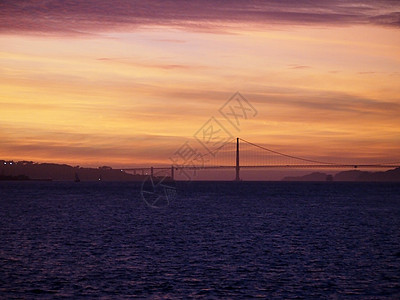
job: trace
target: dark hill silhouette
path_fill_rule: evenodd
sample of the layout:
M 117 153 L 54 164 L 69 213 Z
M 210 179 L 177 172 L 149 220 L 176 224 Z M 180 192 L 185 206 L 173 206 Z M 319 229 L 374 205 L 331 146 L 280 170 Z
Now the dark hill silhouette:
M 98 181 L 99 177 L 103 181 L 141 181 L 147 176 L 129 174 L 119 169 L 113 169 L 110 167 L 105 166 L 97 168 L 83 168 L 78 166 L 74 167 L 64 164 L 42 163 L 36 163 L 29 161 L 12 162 L 8 161 L 0 160 L 0 173 L 4 178 L 20 176 L 22 175 L 28 177 L 33 180 L 46 179 L 71 181 L 75 180 L 75 174 L 78 174 L 81 181 Z
M 333 176 L 333 181 L 357 181 L 380 182 L 400 182 L 400 168 L 396 168 L 388 171 L 372 172 L 356 170 L 342 171 Z M 330 175 L 323 173 L 316 172 L 307 175 L 295 177 L 286 177 L 281 180 L 285 181 L 324 181 L 330 179 Z
M 329 180 L 327 179 L 329 175 L 319 172 L 315 172 L 310 174 L 302 176 L 292 176 L 286 177 L 282 180 L 285 181 L 325 181 Z
M 385 171 L 387 172 L 362 172 L 359 177 L 359 181 L 400 181 L 400 168 L 396 168 L 396 169 Z
M 358 180 L 360 176 L 363 171 L 357 170 L 351 170 L 347 171 L 344 171 L 340 172 L 335 175 L 334 176 L 334 180 L 337 181 L 358 181 Z

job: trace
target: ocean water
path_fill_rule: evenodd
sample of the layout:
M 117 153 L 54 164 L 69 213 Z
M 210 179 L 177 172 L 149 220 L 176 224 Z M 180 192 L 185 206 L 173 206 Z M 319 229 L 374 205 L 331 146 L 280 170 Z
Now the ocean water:
M 142 200 L 139 184 L 116 182 L 0 182 L 0 299 L 71 298 L 165 298 L 176 299 L 203 298 L 212 299 L 223 298 L 314 299 L 400 299 L 400 185 L 391 183 L 353 183 L 207 182 L 177 183 L 175 195 L 169 195 L 167 204 L 161 208 L 151 208 Z

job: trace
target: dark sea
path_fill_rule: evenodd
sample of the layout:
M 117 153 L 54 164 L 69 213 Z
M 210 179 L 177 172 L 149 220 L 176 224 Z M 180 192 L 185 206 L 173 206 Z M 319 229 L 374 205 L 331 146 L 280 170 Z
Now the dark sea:
M 262 298 L 267 299 L 400 299 L 400 184 L 388 183 L 363 183 L 207 182 L 177 183 L 175 194 L 170 191 L 157 203 L 147 201 L 140 184 L 123 182 L 0 182 L 0 299 L 93 298 L 116 299 L 122 298 L 181 299 L 199 298 L 212 299 Z

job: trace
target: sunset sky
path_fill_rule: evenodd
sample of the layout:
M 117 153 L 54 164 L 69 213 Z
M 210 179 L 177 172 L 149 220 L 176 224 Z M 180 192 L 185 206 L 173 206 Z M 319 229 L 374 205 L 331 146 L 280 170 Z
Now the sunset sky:
M 85 166 L 109 165 L 115 167 L 168 163 L 172 154 L 185 142 L 196 143 L 194 135 L 211 117 L 215 117 L 231 134 L 287 154 L 334 161 L 360 159 L 372 162 L 400 161 L 400 1 L 309 0 L 257 1 L 95 1 L 0 1 L 0 159 L 63 163 Z M 257 111 L 257 115 L 241 123 L 239 132 L 217 111 L 238 90 Z

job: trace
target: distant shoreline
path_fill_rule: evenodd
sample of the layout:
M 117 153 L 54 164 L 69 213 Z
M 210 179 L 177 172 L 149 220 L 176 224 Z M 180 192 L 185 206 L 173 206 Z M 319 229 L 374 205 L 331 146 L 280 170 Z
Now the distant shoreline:
M 43 163 L 37 163 L 30 161 L 8 161 L 0 160 L 0 180 L 17 181 L 75 181 L 78 176 L 80 181 L 142 181 L 149 176 L 145 175 L 131 174 L 120 169 L 116 169 L 106 166 L 95 168 L 86 168 L 78 166 L 73 167 L 65 164 Z
M 28 176 L 24 175 L 19 175 L 15 176 L 9 175 L 0 175 L 0 181 L 51 181 L 53 180 L 49 178 L 45 178 L 41 179 L 39 178 L 37 179 L 33 179 Z
M 28 176 L 24 175 L 19 175 L 15 176 L 9 175 L 0 175 L 0 181 L 27 181 L 31 180 Z
M 66 164 L 40 163 L 36 163 L 31 161 L 20 161 L 20 162 L 0 160 L 0 181 L 74 181 L 78 178 L 80 182 L 111 181 L 118 182 L 142 182 L 150 177 L 142 171 L 142 174 L 129 173 L 122 169 L 116 169 L 106 166 L 95 168 L 85 168 L 77 166 L 74 167 Z M 400 182 L 400 168 L 385 171 L 373 172 L 354 170 L 343 171 L 335 174 L 329 174 L 320 172 L 316 172 L 302 176 L 289 176 L 275 181 L 302 182 L 364 182 Z M 152 178 L 162 178 L 165 180 L 171 180 L 171 176 L 156 176 Z M 192 181 L 224 181 L 228 182 L 231 180 L 194 180 Z M 249 180 L 252 181 L 270 181 L 268 180 Z

